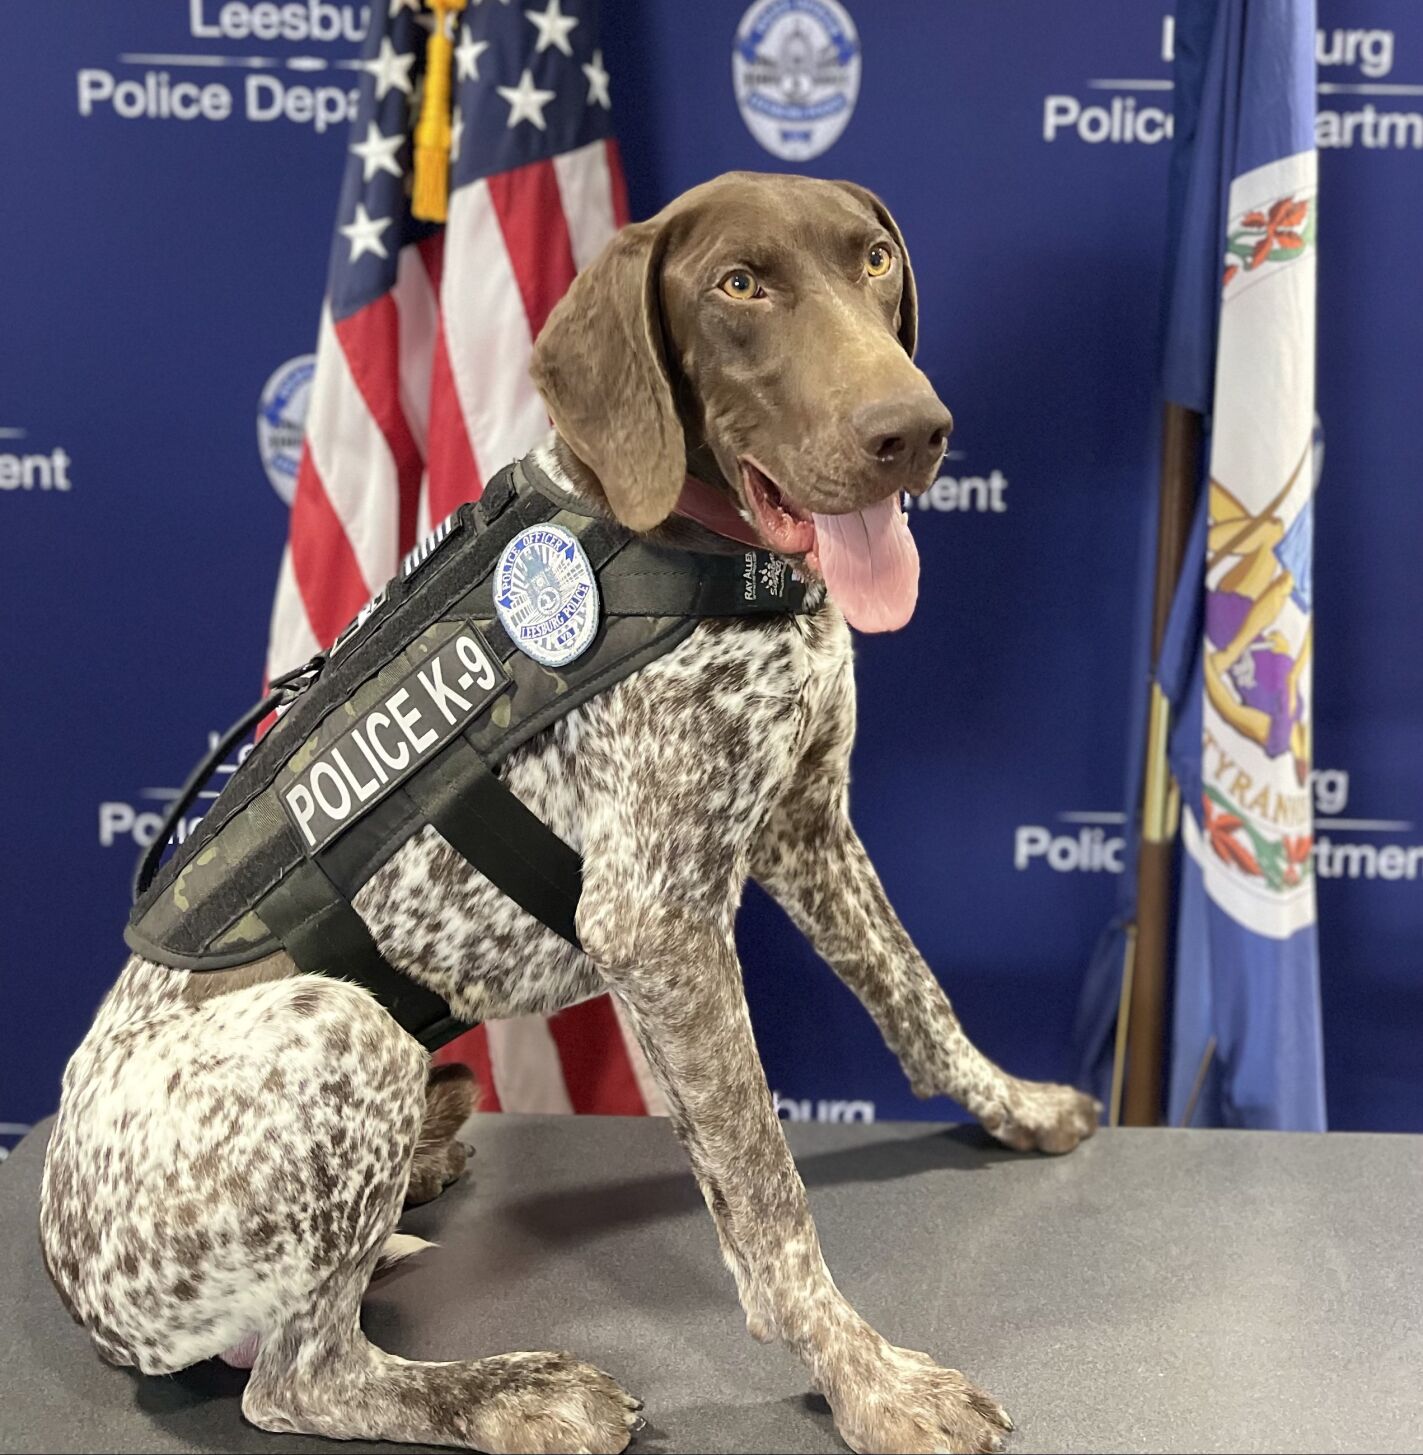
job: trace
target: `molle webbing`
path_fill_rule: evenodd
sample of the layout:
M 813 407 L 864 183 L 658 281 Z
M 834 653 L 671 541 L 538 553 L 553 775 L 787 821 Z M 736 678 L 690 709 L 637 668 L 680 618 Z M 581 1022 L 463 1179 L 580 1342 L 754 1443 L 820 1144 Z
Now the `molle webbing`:
M 707 556 L 651 546 L 609 519 L 588 514 L 525 460 L 499 473 L 476 504 L 465 505 L 407 558 L 400 572 L 340 636 L 329 654 L 315 659 L 277 722 L 236 771 L 203 820 L 139 894 L 126 931 L 128 946 L 150 960 L 177 968 L 206 971 L 246 964 L 284 948 L 302 970 L 342 976 L 366 985 L 404 1027 L 432 1048 L 464 1030 L 441 998 L 388 965 L 350 900 L 411 836 L 428 825 L 503 892 L 568 942 L 578 945 L 574 921 L 581 884 L 580 856 L 510 793 L 497 774 L 509 754 L 564 715 L 685 640 L 703 618 L 807 612 L 806 590 L 780 558 L 759 550 Z M 322 755 L 338 756 L 344 738 L 414 674 L 435 672 L 455 648 L 480 654 L 500 681 L 428 758 L 385 787 L 343 827 L 304 841 L 281 798 Z M 574 534 L 598 579 L 602 618 L 591 647 L 565 668 L 546 669 L 519 651 L 496 617 L 490 581 L 503 550 L 521 531 L 548 522 Z

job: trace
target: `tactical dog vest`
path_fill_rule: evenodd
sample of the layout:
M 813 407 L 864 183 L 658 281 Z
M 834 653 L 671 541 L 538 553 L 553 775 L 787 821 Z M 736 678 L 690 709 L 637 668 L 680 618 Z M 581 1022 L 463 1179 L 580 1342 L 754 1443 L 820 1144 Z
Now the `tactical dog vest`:
M 553 722 L 684 641 L 702 618 L 806 613 L 807 589 L 781 558 L 762 550 L 706 555 L 653 546 L 609 519 L 587 514 L 526 459 L 499 472 L 477 503 L 463 506 L 407 557 L 399 572 L 343 631 L 331 649 L 285 678 L 229 731 L 192 775 L 135 875 L 135 903 L 124 937 L 132 950 L 161 965 L 197 971 L 243 966 L 283 948 L 302 971 L 335 974 L 367 986 L 401 1025 L 432 1049 L 466 1029 L 440 997 L 398 972 L 383 957 L 350 901 L 406 840 L 428 824 L 507 896 L 574 946 L 581 858 L 513 795 L 497 775 L 510 754 Z M 540 665 L 550 655 L 525 639 L 503 564 L 530 542 L 578 564 L 585 577 L 571 593 L 529 553 L 521 588 L 578 654 L 563 666 Z M 160 869 L 157 864 L 169 835 L 218 762 L 274 707 L 281 715 L 231 777 L 201 822 Z M 590 617 L 587 598 L 594 577 L 600 606 Z

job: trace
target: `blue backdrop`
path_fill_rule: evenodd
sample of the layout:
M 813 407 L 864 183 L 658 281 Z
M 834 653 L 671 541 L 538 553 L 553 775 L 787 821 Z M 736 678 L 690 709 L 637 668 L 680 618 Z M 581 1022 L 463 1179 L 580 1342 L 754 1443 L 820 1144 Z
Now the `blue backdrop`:
M 959 422 L 943 477 L 912 514 L 926 570 L 917 618 L 903 633 L 860 643 L 861 724 L 853 791 L 855 815 L 895 904 L 984 1049 L 1026 1075 L 1068 1076 L 1075 1005 L 1092 942 L 1113 909 L 1129 693 L 1141 670 L 1136 612 L 1145 509 L 1157 455 L 1156 343 L 1168 148 L 1170 7 L 1161 0 L 846 0 L 862 48 L 859 94 L 841 137 L 816 159 L 789 163 L 763 149 L 741 118 L 731 72 L 742 0 L 602 0 L 602 34 L 635 217 L 726 168 L 785 169 L 858 179 L 884 195 L 904 228 L 920 282 L 923 364 Z M 62 1065 L 118 968 L 131 864 L 172 787 L 258 689 L 286 510 L 258 452 L 258 403 L 270 375 L 313 348 L 346 138 L 346 108 L 366 7 L 337 0 L 149 0 L 139 7 L 75 0 L 63 7 L 5 6 L 1 21 L 0 545 L 4 910 L 0 931 L 0 1120 L 18 1126 L 54 1107 Z M 1320 412 L 1326 442 L 1316 558 L 1318 860 L 1329 1110 L 1334 1127 L 1423 1128 L 1423 656 L 1416 647 L 1423 523 L 1418 426 L 1423 314 L 1416 244 L 1423 218 L 1423 13 L 1407 0 L 1321 0 Z M 765 900 L 751 894 L 741 924 L 753 1014 L 770 1078 L 787 1116 L 944 1115 L 912 1098 L 865 1016 Z

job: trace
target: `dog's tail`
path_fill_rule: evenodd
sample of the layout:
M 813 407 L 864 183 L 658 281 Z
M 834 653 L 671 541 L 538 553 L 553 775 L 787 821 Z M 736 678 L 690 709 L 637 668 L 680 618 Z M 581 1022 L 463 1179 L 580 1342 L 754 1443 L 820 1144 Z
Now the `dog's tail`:
M 425 1114 L 412 1165 L 412 1184 L 422 1176 L 434 1178 L 431 1195 L 464 1167 L 464 1152 L 460 1148 L 457 1159 L 451 1164 L 452 1145 L 456 1134 L 477 1103 L 477 1088 L 472 1073 L 463 1064 L 453 1063 L 432 1069 L 427 1085 Z M 396 1232 L 388 1237 L 382 1247 L 372 1277 L 379 1277 L 409 1257 L 437 1245 L 418 1236 Z
M 439 1246 L 433 1242 L 411 1234 L 396 1232 L 388 1237 L 382 1247 L 372 1277 L 378 1277 L 406 1259 L 427 1249 Z

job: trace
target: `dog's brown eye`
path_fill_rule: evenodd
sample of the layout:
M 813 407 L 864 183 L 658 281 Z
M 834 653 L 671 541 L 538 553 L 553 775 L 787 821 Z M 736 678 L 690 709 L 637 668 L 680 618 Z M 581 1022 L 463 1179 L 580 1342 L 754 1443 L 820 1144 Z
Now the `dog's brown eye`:
M 893 262 L 893 253 L 887 244 L 877 243 L 869 250 L 866 261 L 866 270 L 871 277 L 881 277 L 889 272 Z
M 727 275 L 719 285 L 722 291 L 731 297 L 739 300 L 754 298 L 760 291 L 755 278 L 750 272 L 744 269 L 736 269 Z

